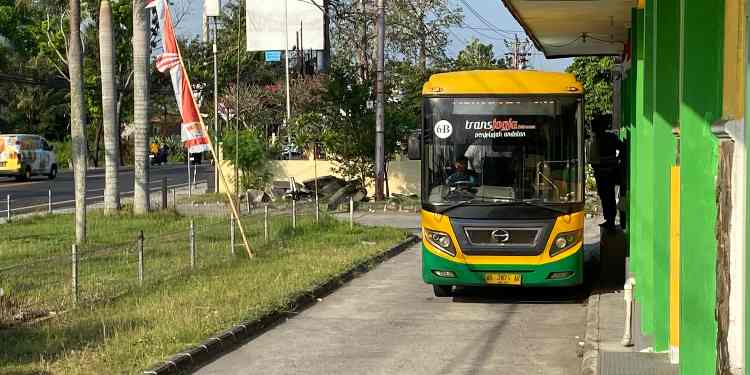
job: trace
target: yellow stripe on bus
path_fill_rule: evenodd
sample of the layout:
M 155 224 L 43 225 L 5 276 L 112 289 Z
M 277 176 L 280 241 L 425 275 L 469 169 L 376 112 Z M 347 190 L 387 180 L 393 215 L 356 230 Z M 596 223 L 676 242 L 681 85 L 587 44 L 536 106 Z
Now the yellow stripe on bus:
M 557 218 L 554 226 L 543 253 L 536 256 L 470 256 L 463 254 L 458 243 L 457 238 L 450 223 L 449 217 L 444 215 L 423 210 L 421 215 L 422 225 L 423 229 L 427 229 L 447 233 L 451 238 L 457 250 L 457 255 L 453 257 L 438 250 L 433 247 L 426 241 L 423 242 L 428 251 L 440 257 L 453 262 L 465 264 L 488 265 L 506 264 L 509 265 L 541 265 L 559 261 L 573 255 L 582 248 L 582 243 L 575 246 L 568 250 L 553 257 L 549 257 L 549 251 L 555 238 L 558 234 L 577 230 L 583 228 L 584 218 L 584 212 L 578 212 L 568 215 L 561 216 Z

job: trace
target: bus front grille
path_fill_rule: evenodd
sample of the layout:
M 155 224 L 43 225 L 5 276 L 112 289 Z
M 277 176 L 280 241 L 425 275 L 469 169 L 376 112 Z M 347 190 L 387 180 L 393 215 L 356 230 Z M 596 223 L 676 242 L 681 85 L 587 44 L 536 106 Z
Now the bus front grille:
M 500 221 L 453 219 L 452 224 L 463 253 L 469 255 L 505 255 L 528 256 L 538 255 L 542 253 L 548 240 L 554 220 Z

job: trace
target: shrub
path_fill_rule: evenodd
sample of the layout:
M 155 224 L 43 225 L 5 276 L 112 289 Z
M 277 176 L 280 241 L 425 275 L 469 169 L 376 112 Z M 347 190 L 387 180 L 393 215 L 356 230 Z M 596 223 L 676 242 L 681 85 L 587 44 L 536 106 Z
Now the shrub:
M 69 140 L 61 141 L 50 142 L 54 148 L 54 152 L 56 157 L 57 163 L 59 169 L 72 168 L 72 153 L 71 144 Z

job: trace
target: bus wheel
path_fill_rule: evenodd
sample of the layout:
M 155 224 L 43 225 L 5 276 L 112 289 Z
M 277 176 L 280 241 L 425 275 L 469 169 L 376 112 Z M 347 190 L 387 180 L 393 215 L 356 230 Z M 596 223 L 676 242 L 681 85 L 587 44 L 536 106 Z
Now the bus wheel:
M 433 285 L 433 291 L 435 296 L 438 297 L 448 297 L 452 296 L 452 294 L 453 286 L 449 285 Z

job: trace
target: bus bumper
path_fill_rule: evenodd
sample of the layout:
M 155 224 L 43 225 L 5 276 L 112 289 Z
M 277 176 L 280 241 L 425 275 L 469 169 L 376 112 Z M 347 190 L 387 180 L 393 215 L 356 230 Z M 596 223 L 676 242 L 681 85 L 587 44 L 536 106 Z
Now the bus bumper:
M 422 277 L 425 283 L 436 285 L 460 285 L 477 286 L 488 285 L 485 281 L 485 273 L 490 272 L 521 273 L 521 286 L 530 287 L 563 287 L 579 285 L 583 283 L 583 249 L 579 250 L 573 254 L 555 262 L 538 265 L 476 265 L 454 262 L 440 257 L 427 250 L 423 244 L 422 249 Z M 456 277 L 439 277 L 433 271 L 451 271 Z M 564 273 L 571 272 L 567 277 L 553 279 L 549 277 L 554 273 Z

